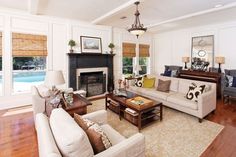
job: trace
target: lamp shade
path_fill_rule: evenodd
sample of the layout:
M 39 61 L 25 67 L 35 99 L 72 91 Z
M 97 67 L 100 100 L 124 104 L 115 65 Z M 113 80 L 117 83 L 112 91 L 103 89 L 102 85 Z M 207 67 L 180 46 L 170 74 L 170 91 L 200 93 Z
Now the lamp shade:
M 224 64 L 225 62 L 225 57 L 219 56 L 217 57 L 215 57 L 215 62 L 220 64 Z
M 182 57 L 182 62 L 185 63 L 189 63 L 190 61 L 190 57 Z
M 62 71 L 47 71 L 46 74 L 44 83 L 46 84 L 44 85 L 51 86 L 60 85 L 65 83 L 65 82 Z

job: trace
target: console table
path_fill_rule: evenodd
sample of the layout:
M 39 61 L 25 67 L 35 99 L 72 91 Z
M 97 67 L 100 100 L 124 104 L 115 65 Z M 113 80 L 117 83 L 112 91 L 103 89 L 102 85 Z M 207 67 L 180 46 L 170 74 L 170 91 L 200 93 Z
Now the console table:
M 216 83 L 217 93 L 217 97 L 221 97 L 221 77 L 222 73 L 210 72 L 199 71 L 185 70 L 181 70 L 178 77 L 188 79 L 203 81 L 209 82 Z

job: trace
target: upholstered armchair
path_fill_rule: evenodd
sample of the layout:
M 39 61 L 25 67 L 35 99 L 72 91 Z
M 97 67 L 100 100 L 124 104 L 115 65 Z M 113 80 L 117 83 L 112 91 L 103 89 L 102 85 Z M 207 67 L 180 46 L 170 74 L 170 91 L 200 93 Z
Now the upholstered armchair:
M 225 69 L 225 75 L 222 79 L 222 100 L 224 103 L 228 102 L 226 103 L 230 103 L 230 98 L 235 97 L 236 97 L 236 87 L 231 87 L 233 86 L 229 85 L 229 81 L 231 80 L 228 80 L 227 75 L 229 76 L 233 76 L 236 77 L 236 69 L 233 69 L 229 70 Z

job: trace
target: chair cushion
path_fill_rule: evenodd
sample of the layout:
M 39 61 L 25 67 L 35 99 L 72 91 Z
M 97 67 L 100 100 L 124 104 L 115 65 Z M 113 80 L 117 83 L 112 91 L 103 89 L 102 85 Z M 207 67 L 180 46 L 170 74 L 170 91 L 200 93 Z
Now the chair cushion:
M 102 127 L 104 132 L 105 132 L 109 139 L 113 146 L 114 145 L 115 145 L 119 143 L 124 140 L 125 140 L 125 137 L 123 136 L 109 125 L 107 124 L 102 125 L 100 126 Z
M 90 157 L 94 155 L 92 147 L 86 134 L 83 130 L 66 111 L 61 108 L 59 108 L 53 110 L 50 117 L 50 125 L 56 142 L 59 149 L 63 156 L 68 157 L 78 157 L 76 156 L 85 157 Z
M 186 100 L 185 94 L 179 93 L 175 93 L 177 94 L 173 94 L 168 97 L 167 96 L 167 101 L 171 102 L 171 103 L 180 105 L 181 106 L 185 107 L 195 110 L 199 109 L 198 108 L 198 106 L 196 102 L 188 100 L 187 98 Z

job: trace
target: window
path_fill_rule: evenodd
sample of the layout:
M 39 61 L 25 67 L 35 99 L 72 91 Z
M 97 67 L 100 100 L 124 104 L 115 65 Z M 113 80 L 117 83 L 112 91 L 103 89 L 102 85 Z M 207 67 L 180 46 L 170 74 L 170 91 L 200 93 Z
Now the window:
M 13 66 L 13 93 L 20 92 L 30 91 L 31 86 L 34 85 L 42 84 L 43 83 L 46 72 L 46 68 L 47 48 L 47 37 L 43 35 L 22 34 L 20 33 L 13 33 L 12 36 L 12 54 L 13 58 L 12 62 Z
M 123 69 L 123 74 L 127 75 L 128 74 L 133 74 L 133 58 L 131 57 L 123 57 L 123 67 L 122 71 Z
M 147 74 L 148 62 L 149 57 L 139 57 L 139 64 L 142 70 L 140 71 L 139 72 L 140 75 Z
M 122 58 L 123 65 L 122 70 L 124 75 L 128 75 L 133 74 L 134 64 L 136 54 L 135 50 L 136 46 L 136 44 L 132 43 L 123 43 L 122 46 L 123 56 L 123 60 Z
M 147 74 L 148 70 L 149 66 L 148 68 L 150 55 L 149 52 L 149 47 L 150 47 L 149 45 L 141 44 L 139 46 L 139 64 L 141 68 L 141 70 L 139 72 L 140 75 Z

